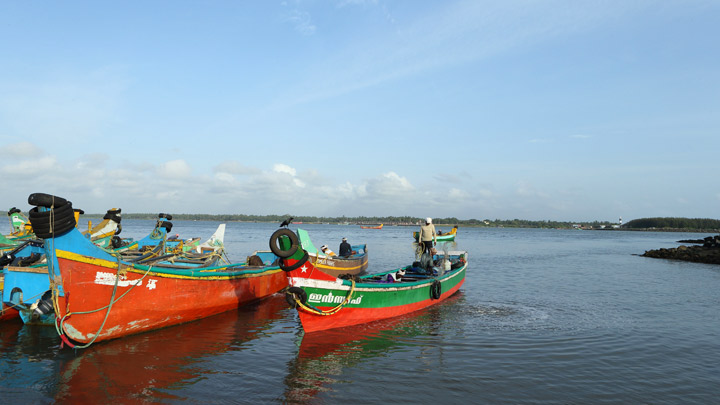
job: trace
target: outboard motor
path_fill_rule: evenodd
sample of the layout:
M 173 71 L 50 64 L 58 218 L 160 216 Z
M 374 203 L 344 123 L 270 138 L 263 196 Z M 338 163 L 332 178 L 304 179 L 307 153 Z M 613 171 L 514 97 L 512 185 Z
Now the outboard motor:
M 11 263 L 15 260 L 15 256 L 11 253 L 6 253 L 1 256 L 0 257 L 0 268 L 1 268 Z
M 54 312 L 52 301 L 52 294 L 51 290 L 47 290 L 43 295 L 40 300 L 37 301 L 37 305 L 33 312 L 33 317 L 38 318 L 44 315 L 49 314 Z

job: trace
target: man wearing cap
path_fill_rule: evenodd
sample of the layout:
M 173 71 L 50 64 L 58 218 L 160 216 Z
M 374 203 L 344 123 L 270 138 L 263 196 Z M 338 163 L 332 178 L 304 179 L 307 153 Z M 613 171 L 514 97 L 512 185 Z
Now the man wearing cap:
M 423 252 L 429 251 L 436 243 L 436 231 L 434 226 L 432 223 L 432 219 L 428 217 L 425 221 L 425 224 L 421 226 L 418 238 L 418 242 L 423 245 Z
M 339 256 L 342 257 L 347 257 L 351 255 L 352 255 L 352 250 L 351 245 L 347 242 L 347 238 L 343 237 L 341 243 L 339 247 Z
M 332 251 L 329 249 L 327 245 L 323 245 L 322 247 L 321 245 L 321 251 L 328 256 L 335 256 L 336 254 Z

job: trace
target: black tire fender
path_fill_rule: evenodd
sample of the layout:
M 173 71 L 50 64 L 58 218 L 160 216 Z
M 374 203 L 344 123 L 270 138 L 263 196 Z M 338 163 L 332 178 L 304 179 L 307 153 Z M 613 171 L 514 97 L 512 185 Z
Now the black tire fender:
M 300 301 L 301 303 L 306 304 L 307 300 L 307 293 L 302 288 L 298 287 L 289 287 L 286 291 L 285 296 L 286 300 L 291 308 L 296 308 L 297 304 L 296 299 Z
M 437 280 L 434 280 L 430 288 L 430 293 L 431 299 L 439 299 L 442 293 L 442 289 L 441 282 Z
M 28 198 L 28 204 L 35 206 L 53 207 L 57 207 L 66 204 L 67 200 L 61 197 L 54 196 L 49 194 L 41 193 L 32 193 Z
M 284 260 L 280 260 L 279 266 L 283 271 L 288 272 L 292 271 L 298 268 L 299 268 L 307 262 L 309 258 L 309 254 L 305 250 L 302 258 L 298 260 L 295 264 L 289 266 L 285 266 L 284 264 Z
M 34 232 L 37 237 L 45 239 L 49 238 L 55 235 L 60 235 L 74 228 L 76 224 L 74 213 L 71 202 L 64 200 L 64 204 L 46 211 L 40 211 L 39 206 L 32 208 L 29 212 L 29 218 Z
M 291 256 L 296 252 L 299 247 L 299 240 L 294 232 L 287 228 L 282 228 L 274 232 L 271 237 L 269 242 L 269 246 L 272 252 L 276 255 L 281 258 L 287 258 Z M 277 243 L 278 239 L 282 236 L 288 236 L 291 242 L 291 247 L 287 250 L 281 250 Z

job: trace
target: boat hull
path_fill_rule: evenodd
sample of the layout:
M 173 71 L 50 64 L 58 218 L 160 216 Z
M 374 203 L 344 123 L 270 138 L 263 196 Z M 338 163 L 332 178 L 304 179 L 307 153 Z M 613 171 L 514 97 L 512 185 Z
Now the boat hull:
M 14 319 L 19 318 L 19 312 L 14 308 L 7 306 L 3 303 L 0 303 L 0 321 L 5 321 Z
M 223 271 L 211 272 L 194 270 L 174 271 L 157 271 L 145 266 L 122 267 L 117 278 L 118 263 L 58 250 L 57 255 L 65 295 L 57 298 L 56 312 L 63 331 L 70 339 L 82 343 L 111 339 L 191 321 L 233 309 L 241 305 L 267 297 L 280 291 L 287 286 L 286 274 L 277 267 L 243 271 Z M 112 307 L 102 309 L 112 303 Z
M 33 304 L 37 302 L 50 288 L 48 269 L 46 265 L 32 267 L 26 267 L 8 266 L 2 271 L 5 278 L 5 287 L 2 293 L 2 300 L 5 305 L 16 309 L 24 323 L 30 324 L 53 325 L 55 315 L 51 312 L 42 316 L 33 315 Z
M 328 311 L 342 303 L 353 290 L 348 302 L 340 311 L 331 315 L 321 315 L 299 308 L 298 313 L 303 328 L 307 333 L 360 324 L 399 316 L 413 312 L 441 302 L 456 293 L 464 282 L 467 264 L 460 268 L 441 276 L 427 279 L 426 281 L 410 283 L 356 283 L 354 289 L 350 281 L 344 281 L 340 284 L 336 281 L 313 280 L 300 277 L 291 277 L 290 285 L 301 288 L 307 293 L 307 304 L 321 311 Z M 440 283 L 440 295 L 434 299 L 431 291 L 435 279 Z
M 368 267 L 368 254 L 366 253 L 358 257 L 343 258 L 319 256 L 316 254 L 309 253 L 309 259 L 315 267 L 324 272 L 335 277 L 346 274 L 352 275 L 356 275 L 364 273 Z

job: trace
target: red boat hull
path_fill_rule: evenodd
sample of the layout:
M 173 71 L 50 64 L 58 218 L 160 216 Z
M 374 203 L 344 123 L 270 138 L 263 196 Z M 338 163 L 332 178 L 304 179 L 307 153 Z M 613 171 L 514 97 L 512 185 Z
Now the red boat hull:
M 19 318 L 19 311 L 14 308 L 6 306 L 4 303 L 0 302 L 0 321 L 4 321 Z
M 404 305 L 386 307 L 368 308 L 354 308 L 350 307 L 342 308 L 342 316 L 320 316 L 304 311 L 298 311 L 299 317 L 303 328 L 306 333 L 321 331 L 329 329 L 345 327 L 396 317 L 417 311 L 435 304 L 448 298 L 457 292 L 464 282 L 464 279 L 450 289 L 442 293 L 439 298 L 435 300 L 429 299 L 422 301 Z M 332 308 L 331 306 L 327 307 L 317 306 L 321 310 L 328 310 Z
M 206 272 L 201 276 L 170 274 L 163 272 L 143 271 L 130 267 L 121 272 L 114 295 L 117 264 L 68 253 L 58 254 L 58 260 L 62 275 L 63 296 L 58 297 L 55 310 L 65 335 L 76 342 L 85 343 L 106 340 L 195 320 L 236 308 L 241 305 L 258 300 L 278 292 L 287 286 L 286 273 L 276 268 L 253 274 L 242 273 L 238 274 L 219 273 L 215 276 L 208 277 Z M 112 306 L 106 309 L 112 300 Z

